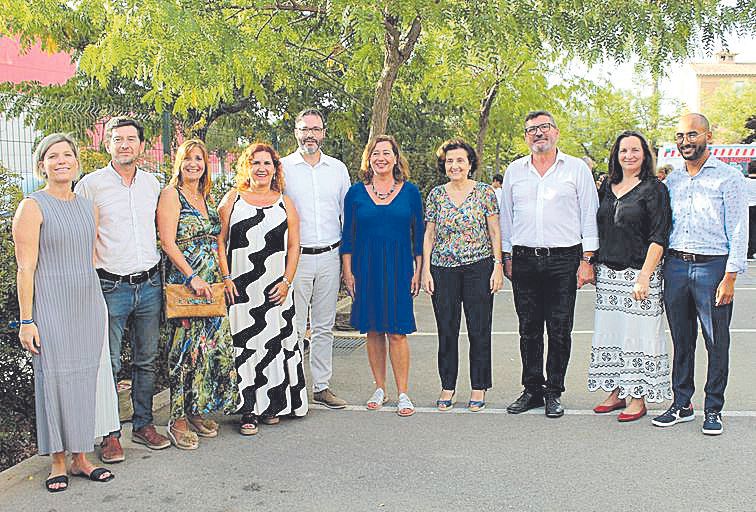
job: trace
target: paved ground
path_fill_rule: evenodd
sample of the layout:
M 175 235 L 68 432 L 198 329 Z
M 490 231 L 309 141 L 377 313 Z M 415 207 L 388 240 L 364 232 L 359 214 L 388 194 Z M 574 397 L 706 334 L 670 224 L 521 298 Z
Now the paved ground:
M 496 296 L 494 327 L 494 387 L 488 394 L 488 409 L 474 415 L 463 408 L 470 392 L 465 356 L 460 371 L 458 406 L 452 412 L 439 413 L 432 407 L 440 387 L 435 364 L 436 341 L 434 319 L 428 298 L 423 295 L 415 302 L 419 333 L 412 336 L 411 396 L 419 408 L 414 418 L 400 419 L 394 413 L 393 402 L 379 412 L 366 411 L 362 405 L 373 391 L 364 348 L 337 350 L 332 388 L 352 404 L 346 411 L 330 411 L 315 406 L 305 419 L 284 420 L 279 426 L 262 426 L 258 436 L 243 439 L 235 432 L 235 418 L 222 418 L 221 436 L 204 442 L 197 452 L 182 452 L 173 448 L 156 453 L 130 443 L 126 445 L 127 462 L 112 466 L 118 477 L 105 485 L 74 479 L 68 492 L 52 496 L 42 489 L 49 459 L 38 456 L 0 475 L 0 511 L 155 511 L 188 509 L 223 512 L 259 510 L 340 511 L 534 510 L 597 511 L 621 509 L 679 511 L 756 511 L 756 400 L 754 370 L 756 366 L 756 267 L 738 281 L 724 435 L 709 438 L 700 433 L 701 420 L 663 430 L 652 427 L 648 418 L 626 426 L 617 423 L 614 416 L 596 416 L 589 410 L 604 397 L 586 392 L 585 384 L 593 322 L 593 290 L 579 291 L 572 356 L 563 402 L 568 410 L 564 419 L 545 419 L 542 409 L 518 416 L 507 415 L 503 408 L 520 393 L 520 368 L 512 294 L 506 290 Z M 697 388 L 703 389 L 705 353 L 701 342 L 698 353 Z M 704 397 L 697 391 L 694 404 L 700 412 Z M 165 408 L 157 413 L 158 422 L 166 423 Z M 460 353 L 465 354 L 467 340 L 462 336 Z M 666 408 L 666 403 L 652 406 L 656 410 Z

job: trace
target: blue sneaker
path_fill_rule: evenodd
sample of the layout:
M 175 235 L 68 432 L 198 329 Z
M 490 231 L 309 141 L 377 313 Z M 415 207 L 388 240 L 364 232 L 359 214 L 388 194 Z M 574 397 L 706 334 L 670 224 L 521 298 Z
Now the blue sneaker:
M 690 404 L 686 407 L 681 407 L 675 404 L 673 404 L 667 411 L 653 419 L 652 424 L 659 427 L 668 427 L 679 423 L 691 421 L 694 419 L 694 412 L 692 404 Z
M 721 413 L 716 411 L 710 410 L 705 412 L 705 419 L 702 428 L 702 433 L 708 435 L 718 435 L 722 434 L 723 430 L 723 426 L 721 417 Z

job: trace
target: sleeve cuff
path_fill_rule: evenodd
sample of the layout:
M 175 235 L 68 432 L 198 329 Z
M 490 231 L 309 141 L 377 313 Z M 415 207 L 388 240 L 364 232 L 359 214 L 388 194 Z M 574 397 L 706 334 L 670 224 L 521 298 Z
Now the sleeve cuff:
M 502 241 L 502 252 L 510 253 L 511 255 L 512 249 L 512 244 L 509 242 Z
M 599 241 L 598 237 L 592 237 L 588 238 L 582 238 L 582 247 L 583 251 L 597 251 L 599 248 Z
M 739 274 L 745 273 L 748 266 L 744 264 L 740 264 L 734 261 L 728 260 L 726 264 L 725 272 L 735 272 Z

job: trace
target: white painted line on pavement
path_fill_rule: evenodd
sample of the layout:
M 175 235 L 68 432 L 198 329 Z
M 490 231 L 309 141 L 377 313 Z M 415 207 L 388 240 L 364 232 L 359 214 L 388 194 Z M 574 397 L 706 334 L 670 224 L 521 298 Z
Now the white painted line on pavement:
M 756 287 L 752 286 L 746 286 L 742 287 L 736 287 L 734 291 L 756 291 Z M 577 290 L 577 293 L 595 293 L 595 287 L 591 287 L 589 288 L 582 288 Z M 498 292 L 496 292 L 497 294 L 502 293 L 507 293 L 512 294 L 512 289 L 506 288 L 508 289 L 503 289 Z
M 476 412 L 472 412 L 468 411 L 463 403 L 457 403 L 456 407 L 448 411 L 440 411 L 434 407 L 415 407 L 416 412 L 425 414 L 432 413 L 445 415 L 450 414 L 467 414 L 476 415 L 485 414 L 519 416 L 522 415 L 544 415 L 544 408 L 538 408 L 527 411 L 518 415 L 509 414 L 505 408 L 489 408 Z M 343 410 L 350 411 L 375 413 L 376 412 L 390 412 L 396 414 L 396 406 L 384 406 L 377 411 L 368 409 L 362 405 L 347 405 Z M 613 416 L 613 414 L 596 414 L 591 410 L 565 409 L 565 415 L 576 416 Z M 756 411 L 732 411 L 726 410 L 722 413 L 724 417 L 752 417 L 756 418 Z M 648 417 L 651 418 L 664 412 L 667 409 L 653 410 L 648 409 Z M 309 407 L 324 410 L 329 409 L 321 404 L 311 403 Z M 702 413 L 697 414 L 702 418 Z
M 730 333 L 756 333 L 756 328 L 731 328 Z M 439 334 L 435 331 L 418 331 L 414 333 L 408 334 L 408 336 L 436 336 Z M 519 335 L 519 331 L 492 331 L 492 335 Z M 594 330 L 575 330 L 570 334 L 576 335 L 593 334 Z M 466 331 L 460 331 L 460 334 L 468 335 Z M 666 334 L 670 332 L 670 329 L 665 329 Z M 701 334 L 700 328 L 698 333 Z M 547 336 L 546 332 L 543 336 Z

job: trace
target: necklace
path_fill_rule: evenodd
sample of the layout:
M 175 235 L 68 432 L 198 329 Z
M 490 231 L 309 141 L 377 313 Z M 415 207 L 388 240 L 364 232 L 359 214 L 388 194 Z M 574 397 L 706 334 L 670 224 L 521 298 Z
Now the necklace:
M 396 181 L 394 180 L 391 188 L 388 192 L 384 193 L 378 192 L 375 187 L 374 182 L 375 181 L 371 181 L 371 184 L 372 190 L 375 196 L 380 200 L 385 200 L 392 195 L 395 190 L 396 186 Z
M 194 201 L 201 202 L 202 202 L 204 198 L 202 194 L 191 192 L 183 188 L 180 188 L 181 192 L 185 195 L 184 196 Z

